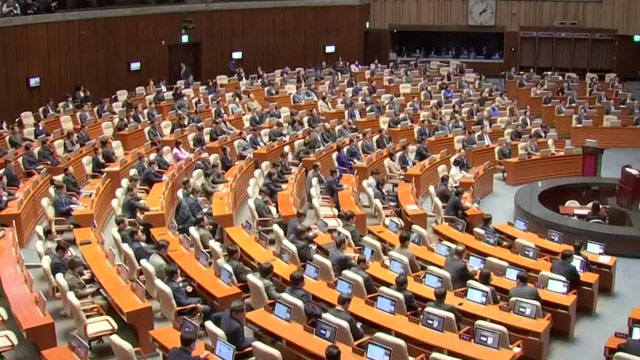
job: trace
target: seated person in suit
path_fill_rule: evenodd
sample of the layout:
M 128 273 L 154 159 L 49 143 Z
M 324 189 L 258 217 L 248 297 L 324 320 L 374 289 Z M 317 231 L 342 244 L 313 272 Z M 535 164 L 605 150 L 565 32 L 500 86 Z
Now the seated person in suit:
M 480 273 L 478 280 L 478 282 L 490 288 L 490 295 L 494 304 L 498 304 L 500 301 L 498 294 L 496 290 L 491 284 L 492 274 L 490 271 L 486 270 L 483 269 Z
M 138 211 L 150 211 L 150 208 L 145 205 L 141 202 L 139 197 L 135 194 L 133 186 L 129 185 L 126 190 L 125 196 L 123 201 L 122 210 L 122 215 L 128 219 L 136 219 L 137 217 Z
M 232 244 L 227 247 L 227 255 L 225 260 L 227 264 L 231 266 L 234 275 L 238 283 L 246 283 L 246 277 L 251 271 L 246 267 L 239 261 L 240 257 L 240 249 L 234 244 Z
M 277 207 L 277 196 L 278 192 L 283 191 L 285 187 L 277 181 L 277 173 L 272 169 L 267 172 L 265 180 L 262 186 L 268 190 L 268 193 L 271 200 Z
M 102 138 L 100 141 L 102 156 L 103 161 L 108 164 L 116 162 L 117 160 L 116 156 L 110 145 L 109 139 L 107 138 Z
M 524 271 L 520 271 L 517 275 L 516 282 L 516 286 L 510 289 L 509 294 L 509 299 L 516 297 L 540 302 L 542 305 L 542 301 L 537 288 L 528 285 L 528 274 Z
M 8 187 L 19 188 L 21 184 L 21 181 L 17 174 L 15 170 L 15 164 L 13 159 L 5 157 L 5 166 L 4 173 L 6 180 L 6 186 Z
M 106 299 L 99 295 L 94 295 L 96 291 L 100 289 L 99 286 L 93 285 L 88 286 L 86 282 L 85 283 L 86 276 L 84 276 L 84 265 L 80 258 L 73 256 L 67 261 L 67 270 L 64 274 L 64 278 L 68 285 L 70 291 L 74 293 L 78 300 L 90 299 L 95 303 L 104 309 L 108 302 Z
M 512 157 L 512 150 L 511 143 L 506 141 L 505 140 L 498 150 L 498 156 L 499 160 L 501 160 L 508 159 Z
M 24 137 L 18 125 L 15 125 L 11 126 L 11 132 L 9 136 L 9 141 L 8 139 L 10 149 L 16 149 L 22 147 L 26 141 L 27 142 L 34 141 L 34 139 L 32 139 Z
M 518 127 L 511 132 L 510 137 L 511 141 L 519 141 L 522 139 L 525 129 L 523 125 L 519 123 Z
M 203 299 L 198 297 L 188 296 L 187 293 L 191 293 L 193 289 L 190 285 L 186 286 L 179 282 L 180 278 L 179 270 L 176 264 L 172 263 L 168 263 L 166 269 L 166 277 L 165 284 L 171 289 L 173 297 L 177 307 L 182 307 L 195 305 L 195 307 L 183 310 L 178 314 L 189 316 L 194 316 L 198 313 L 201 312 L 206 320 L 210 319 L 212 314 L 212 310 L 210 306 L 203 303 Z
M 460 219 L 465 219 L 466 217 L 465 210 L 469 209 L 469 206 L 464 205 L 461 200 L 464 192 L 461 187 L 456 187 L 452 195 L 447 203 L 445 213 L 446 216 L 454 216 Z
M 148 261 L 152 254 L 152 252 L 147 248 L 143 242 L 144 237 L 142 233 L 141 228 L 137 227 L 129 229 L 129 236 L 132 240 L 131 247 L 134 253 L 136 259 L 139 263 L 143 259 Z
M 402 294 L 404 298 L 405 305 L 407 310 L 407 312 L 411 312 L 415 311 L 419 309 L 419 305 L 414 296 L 413 293 L 407 290 L 408 282 L 407 276 L 404 274 L 398 274 L 395 280 L 395 285 L 390 287 L 393 290 Z
M 575 289 L 579 286 L 580 282 L 580 274 L 572 263 L 574 254 L 572 250 L 563 250 L 560 255 L 560 259 L 557 259 L 552 262 L 551 272 L 565 277 L 566 280 L 569 281 L 571 289 Z
M 322 309 L 316 305 L 312 302 L 312 298 L 310 293 L 304 289 L 305 279 L 302 271 L 298 270 L 290 274 L 290 285 L 286 288 L 285 292 L 290 295 L 298 299 L 303 302 L 304 306 L 305 313 L 308 318 L 317 319 L 321 318 L 322 314 Z
M 288 237 L 288 239 L 296 248 L 299 259 L 301 263 L 305 263 L 308 261 L 312 261 L 313 257 L 313 253 L 315 249 L 315 244 L 310 245 L 310 242 L 308 241 L 306 228 L 302 224 L 295 229 L 293 236 Z
M 75 177 L 72 172 L 72 167 L 68 166 L 64 168 L 64 174 L 62 180 L 63 183 L 66 187 L 67 191 L 70 195 L 81 196 L 81 188 L 78 183 L 77 179 Z
M 391 139 L 390 137 L 387 129 L 379 129 L 379 135 L 376 141 L 376 146 L 378 150 L 382 150 L 386 149 L 390 144 L 391 146 Z
M 273 204 L 269 196 L 269 191 L 266 187 L 262 186 L 259 190 L 258 196 L 254 201 L 256 212 L 259 218 L 264 219 L 272 219 L 268 221 L 261 221 L 259 225 L 262 226 L 272 226 L 274 223 L 279 225 L 282 228 L 284 228 L 284 224 L 282 220 L 276 215 L 278 214 L 273 214 L 271 208 L 268 206 Z
M 102 159 L 100 152 L 100 150 L 98 146 L 93 147 L 92 166 L 92 172 L 99 175 L 102 175 L 107 165 Z
M 166 269 L 168 261 L 168 255 L 169 245 L 168 241 L 164 240 L 159 240 L 156 245 L 155 252 L 151 255 L 148 261 L 155 271 L 156 277 L 162 281 L 165 281 L 166 277 Z
M 426 303 L 426 308 L 434 308 L 452 313 L 454 316 L 458 325 L 459 329 L 461 329 L 461 316 L 456 308 L 452 305 L 448 305 L 445 303 L 447 292 L 444 288 L 440 287 L 440 288 L 435 289 L 434 293 L 435 297 L 435 301 Z
M 469 150 L 473 149 L 476 145 L 476 138 L 473 133 L 470 129 L 467 129 L 465 138 L 462 141 L 462 148 L 468 151 Z
M 25 152 L 20 160 L 22 164 L 25 171 L 33 171 L 39 174 L 44 168 L 44 164 L 38 159 L 33 150 L 33 145 L 30 143 L 25 143 L 24 148 Z
M 343 224 L 343 228 L 349 232 L 351 236 L 353 242 L 356 247 L 361 247 L 361 240 L 362 236 L 357 228 L 356 229 L 355 223 L 356 219 L 355 214 L 352 210 L 347 210 L 343 215 L 344 220 Z
M 528 155 L 531 156 L 538 155 L 540 154 L 540 150 L 536 140 L 534 136 L 530 137 L 526 145 L 526 150 Z
M 409 154 L 407 150 L 409 145 L 405 144 L 403 146 L 402 144 L 401 152 L 398 156 L 398 163 L 403 171 L 407 171 L 409 169 L 413 167 L 414 163 Z
M 335 247 L 332 248 L 329 253 L 329 258 L 331 262 L 334 273 L 337 277 L 341 274 L 343 270 L 347 270 L 351 268 L 353 264 L 351 256 L 344 254 L 344 250 L 347 248 L 346 237 L 342 234 L 337 234 L 337 230 L 333 229 L 330 231 L 331 237 L 335 239 Z
M 429 155 L 428 151 L 427 142 L 428 140 L 425 138 L 421 138 L 418 142 L 415 155 L 414 158 L 415 162 L 420 162 L 425 160 L 428 159 Z
M 469 270 L 467 264 L 464 260 L 466 250 L 464 245 L 459 245 L 455 248 L 453 256 L 446 257 L 445 266 L 445 270 L 450 273 L 452 284 L 454 289 L 459 289 L 467 286 L 466 285 L 467 281 L 472 279 L 477 275 L 477 270 Z
M 446 205 L 453 194 L 449 188 L 449 175 L 445 174 L 440 178 L 440 182 L 436 190 L 436 196 L 442 203 Z
M 159 183 L 164 181 L 164 177 L 158 172 L 158 167 L 155 159 L 149 161 L 149 166 L 145 169 L 143 174 L 141 176 L 141 185 L 150 189 L 152 188 L 155 183 Z
M 599 201 L 594 201 L 593 200 L 591 209 L 584 219 L 589 222 L 593 220 L 600 220 L 604 223 L 606 224 L 607 222 L 607 216 L 603 213 L 601 211 L 601 205 Z
M 218 323 L 220 327 L 224 332 L 227 338 L 227 341 L 235 347 L 238 352 L 249 348 L 254 340 L 252 337 L 245 336 L 244 331 L 244 326 L 246 323 L 246 311 L 244 302 L 241 300 L 234 300 L 229 309 L 214 315 L 214 323 Z
M 364 333 L 361 327 L 361 324 L 354 319 L 352 315 L 349 314 L 349 308 L 352 299 L 351 295 L 347 294 L 340 294 L 338 297 L 338 305 L 335 307 L 328 310 L 328 313 L 339 319 L 343 320 L 349 324 L 350 331 L 354 341 L 360 340 L 364 335 Z
M 401 231 L 399 238 L 399 245 L 396 246 L 393 251 L 405 256 L 409 259 L 411 273 L 415 273 L 420 271 L 420 268 L 417 262 L 415 254 L 411 250 L 409 246 L 411 244 L 410 239 L 411 236 L 409 232 L 405 231 Z
M 370 138 L 370 132 L 366 130 L 363 134 L 362 144 L 361 146 L 363 154 L 364 155 L 369 155 L 374 153 L 375 149 L 373 144 Z
M 47 254 L 51 256 L 51 263 L 50 268 L 51 272 L 54 277 L 59 273 L 65 274 L 68 269 L 68 265 L 69 245 L 65 242 L 60 241 L 55 247 L 55 252 Z
M 56 184 L 55 187 L 56 191 L 53 198 L 53 205 L 55 213 L 55 217 L 66 218 L 70 224 L 74 224 L 74 219 L 72 214 L 75 207 L 79 207 L 77 200 L 66 193 L 66 186 L 63 184 Z
M 38 160 L 43 164 L 47 164 L 53 166 L 58 166 L 60 163 L 59 157 L 51 145 L 50 138 L 46 137 L 41 139 L 41 146 L 38 152 Z
M 340 178 L 338 173 L 338 169 L 332 168 L 330 171 L 329 176 L 325 178 L 324 191 L 324 195 L 332 198 L 335 205 L 339 208 L 338 195 L 339 191 L 344 189 L 343 185 L 340 182 Z
M 369 267 L 369 264 L 365 255 L 361 254 L 357 257 L 355 266 L 351 267 L 350 271 L 351 271 L 360 276 L 363 280 L 367 294 L 369 295 L 377 292 L 378 289 L 374 282 L 372 278 L 366 271 Z
M 167 354 L 167 360 L 196 360 L 207 359 L 212 355 L 208 351 L 204 351 L 200 356 L 194 356 L 191 354 L 195 351 L 197 344 L 197 336 L 194 334 L 180 333 L 180 347 L 171 348 Z
M 417 131 L 417 138 L 418 140 L 423 139 L 428 139 L 430 135 L 428 124 L 428 120 L 423 118 L 420 122 L 420 126 Z
M 258 272 L 252 274 L 263 284 L 266 295 L 269 300 L 274 300 L 279 299 L 280 295 L 275 285 L 272 277 L 274 269 L 272 263 L 268 262 L 258 264 Z
M 588 258 L 588 255 L 584 253 L 584 243 L 579 240 L 575 240 L 573 246 L 574 252 L 574 256 L 578 256 L 582 257 L 585 261 L 585 268 L 590 272 L 596 272 L 597 270 L 597 266 L 590 262 Z
M 478 227 L 481 229 L 486 232 L 490 232 L 494 233 L 497 231 L 493 228 L 492 223 L 492 215 L 487 213 L 484 213 L 482 220 L 482 224 Z
M 352 174 L 354 173 L 353 166 L 354 160 L 352 159 L 348 156 L 344 154 L 343 150 L 343 146 L 339 144 L 336 149 L 337 152 L 336 161 L 341 172 L 342 173 L 347 173 Z
M 349 159 L 351 163 L 357 162 L 361 162 L 362 160 L 362 156 L 354 139 L 349 139 L 348 141 L 348 145 L 346 149 L 346 154 Z

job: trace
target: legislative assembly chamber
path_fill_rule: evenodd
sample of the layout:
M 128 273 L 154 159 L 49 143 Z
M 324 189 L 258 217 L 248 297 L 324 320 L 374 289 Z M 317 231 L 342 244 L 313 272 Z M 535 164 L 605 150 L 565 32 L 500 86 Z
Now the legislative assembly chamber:
M 397 360 L 640 359 L 640 0 L 96 0 L 0 0 L 0 359 L 97 360 L 116 359 Z

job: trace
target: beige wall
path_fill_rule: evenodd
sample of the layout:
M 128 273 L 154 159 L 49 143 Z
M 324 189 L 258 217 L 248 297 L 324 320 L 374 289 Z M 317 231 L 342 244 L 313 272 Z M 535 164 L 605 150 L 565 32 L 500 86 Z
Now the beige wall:
M 530 27 L 552 26 L 554 20 L 577 20 L 582 28 L 595 28 L 616 29 L 618 33 L 630 35 L 640 33 L 640 0 L 602 0 L 598 2 L 539 0 L 527 0 L 513 1 L 497 0 L 497 6 L 496 25 L 503 27 L 508 31 L 518 31 L 521 27 Z M 371 27 L 375 29 L 386 29 L 390 25 L 439 25 L 462 26 L 467 24 L 467 0 L 371 0 Z M 512 14 L 515 8 L 516 14 Z

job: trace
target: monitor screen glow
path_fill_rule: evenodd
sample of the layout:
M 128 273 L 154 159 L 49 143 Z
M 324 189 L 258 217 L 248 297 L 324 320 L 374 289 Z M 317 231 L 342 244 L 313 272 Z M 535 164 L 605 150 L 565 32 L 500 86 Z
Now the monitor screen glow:
M 243 54 L 242 51 L 236 51 L 232 52 L 232 59 L 237 60 L 241 60 L 243 58 Z
M 329 54 L 337 52 L 336 51 L 336 46 L 334 45 L 325 45 L 325 54 Z
M 129 63 L 129 71 L 137 71 L 141 70 L 141 62 L 139 61 L 134 61 Z

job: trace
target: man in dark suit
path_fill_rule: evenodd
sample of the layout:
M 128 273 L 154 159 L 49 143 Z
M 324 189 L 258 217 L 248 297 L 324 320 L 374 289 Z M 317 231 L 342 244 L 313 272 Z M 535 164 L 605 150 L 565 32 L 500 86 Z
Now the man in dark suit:
M 364 132 L 361 147 L 364 156 L 365 155 L 369 155 L 374 153 L 375 149 L 370 137 L 370 133 L 368 132 Z
M 151 209 L 144 205 L 137 196 L 134 192 L 133 188 L 131 185 L 127 187 L 125 196 L 123 201 L 122 210 L 122 215 L 129 219 L 137 219 L 138 210 L 148 211 Z
M 414 164 L 413 161 L 408 153 L 407 148 L 408 148 L 407 144 L 403 144 L 402 147 L 401 152 L 398 156 L 398 162 L 403 171 L 407 171 L 408 169 L 412 168 Z
M 353 263 L 351 258 L 349 255 L 345 255 L 344 252 L 347 246 L 345 237 L 341 234 L 337 236 L 337 231 L 333 230 L 330 237 L 335 238 L 335 247 L 330 250 L 329 254 L 329 258 L 331 262 L 334 273 L 337 277 L 341 274 L 343 270 L 346 270 L 352 267 Z
M 124 216 L 120 215 L 115 217 L 114 221 L 117 227 L 117 230 L 123 244 L 125 243 L 129 245 L 133 244 L 132 243 L 132 240 L 129 233 L 128 228 L 127 220 Z
M 251 133 L 249 137 L 249 144 L 253 150 L 255 150 L 263 146 L 264 146 L 264 144 L 259 133 L 259 132 L 258 128 L 253 127 L 255 128 L 251 128 L 250 133 Z
M 240 257 L 240 253 L 239 249 L 236 245 L 232 244 L 227 247 L 227 256 L 225 260 L 227 264 L 229 264 L 238 283 L 247 283 L 246 276 L 251 272 L 239 261 Z
M 45 119 L 50 115 L 48 114 L 55 114 L 56 110 L 55 109 L 55 104 L 52 98 L 50 98 L 47 100 L 47 104 L 44 106 L 42 112 L 44 120 Z
M 360 324 L 350 315 L 348 310 L 352 299 L 351 295 L 345 294 L 340 294 L 338 297 L 338 305 L 335 307 L 328 310 L 328 313 L 339 319 L 346 321 L 349 325 L 350 331 L 354 341 L 360 340 L 364 335 L 364 333 L 360 326 Z
M 11 128 L 11 133 L 9 136 L 9 145 L 11 149 L 14 149 L 19 148 L 23 146 L 24 142 L 29 141 L 33 141 L 33 139 L 28 139 L 23 136 L 18 126 L 19 125 L 13 125 Z
M 332 198 L 335 205 L 339 208 L 338 197 L 338 192 L 344 188 L 340 182 L 338 178 L 338 171 L 336 168 L 332 168 L 328 177 L 325 178 L 324 194 Z
M 63 184 L 66 186 L 67 192 L 70 192 L 79 196 L 81 193 L 81 188 L 78 183 L 77 180 L 71 171 L 73 169 L 70 167 L 66 167 L 64 170 L 64 174 L 62 180 Z
M 535 287 L 528 286 L 528 274 L 524 271 L 520 271 L 517 275 L 516 286 L 509 290 L 509 299 L 514 298 L 520 298 L 537 301 L 543 304 L 538 291 Z
M 321 138 L 323 143 L 326 144 L 333 143 L 337 140 L 336 136 L 332 131 L 329 124 L 325 123 L 324 125 L 323 123 L 323 131 L 321 134 Z
M 286 293 L 298 299 L 303 302 L 304 306 L 305 314 L 310 318 L 317 319 L 321 318 L 322 314 L 321 308 L 313 304 L 311 294 L 304 289 L 305 280 L 302 271 L 298 270 L 290 274 L 290 285 L 285 290 Z
M 386 129 L 380 129 L 379 136 L 376 141 L 376 146 L 378 150 L 382 150 L 387 148 L 391 143 L 391 139 Z
M 87 124 L 81 124 L 80 126 L 80 130 L 74 135 L 76 135 L 76 139 L 81 147 L 83 146 L 90 141 L 91 141 L 91 139 L 87 132 L 86 125 Z
M 277 182 L 277 173 L 272 169 L 268 171 L 262 186 L 268 190 L 268 194 L 271 200 L 275 204 L 277 204 L 277 194 L 284 189 L 281 183 Z
M 418 143 L 414 159 L 416 162 L 420 162 L 426 160 L 429 156 L 428 152 L 427 143 L 428 140 L 425 138 L 421 138 L 418 142 Z
M 223 330 L 227 338 L 227 341 L 235 347 L 238 352 L 249 348 L 254 340 L 253 338 L 245 336 L 244 331 L 244 325 L 246 322 L 246 314 L 244 302 L 241 300 L 234 300 L 229 309 L 214 315 L 214 323 L 219 323 L 220 328 Z
M 465 245 L 457 245 L 454 251 L 454 256 L 447 257 L 445 264 L 445 270 L 450 273 L 452 284 L 454 289 L 459 289 L 465 287 L 468 280 L 473 279 L 477 273 L 477 270 L 472 270 L 470 271 L 465 261 L 463 260 L 465 255 Z
M 546 95 L 543 98 L 543 105 L 550 105 L 553 99 L 553 93 L 550 91 L 548 91 Z
M 136 259 L 139 263 L 143 259 L 148 261 L 152 254 L 152 252 L 144 245 L 142 241 L 143 239 L 143 235 L 140 228 L 137 227 L 129 229 L 129 235 L 132 241 L 130 245 Z
M 102 157 L 105 163 L 113 163 L 117 161 L 117 159 L 114 152 L 109 145 L 109 142 L 107 138 L 104 138 L 100 140 L 101 145 Z
M 139 176 L 142 176 L 147 168 L 147 161 L 144 153 L 142 152 L 141 152 L 137 154 L 137 160 L 133 167 L 137 172 Z
M 167 354 L 167 360 L 197 360 L 209 358 L 212 355 L 207 351 L 203 352 L 200 356 L 192 356 L 193 351 L 195 351 L 197 343 L 197 334 L 180 333 L 180 347 L 175 347 L 171 349 Z
M 58 241 L 55 249 L 55 253 L 51 255 L 51 260 L 50 269 L 53 276 L 55 277 L 56 274 L 61 273 L 64 275 L 68 269 L 67 262 L 67 258 L 69 246 L 66 242 L 62 241 Z
M 579 286 L 580 280 L 580 275 L 575 266 L 570 263 L 572 263 L 574 254 L 572 250 L 563 250 L 560 255 L 560 259 L 557 259 L 552 262 L 551 272 L 565 277 L 566 280 L 569 281 L 571 289 L 575 289 Z
M 269 194 L 268 190 L 264 186 L 259 189 L 259 195 L 254 199 L 254 203 L 256 210 L 256 212 L 259 218 L 270 219 L 274 219 L 275 217 L 268 205 L 269 200 L 268 199 Z M 260 223 L 259 225 L 264 226 L 270 226 L 271 224 Z
M 6 161 L 4 173 L 6 180 L 7 181 L 6 186 L 19 188 L 21 184 L 20 178 L 17 175 L 14 165 L 14 161 L 15 160 L 6 158 Z
M 378 289 L 374 282 L 372 278 L 366 271 L 369 267 L 369 265 L 366 256 L 362 254 L 359 254 L 356 260 L 356 265 L 349 270 L 360 276 L 363 280 L 367 294 L 371 294 L 376 293 Z
M 508 159 L 512 157 L 512 152 L 511 143 L 506 141 L 505 140 L 498 150 L 498 158 L 501 160 Z
M 420 126 L 417 131 L 417 138 L 418 140 L 423 139 L 428 139 L 430 135 L 428 124 L 428 120 L 424 119 L 420 121 Z
M 313 257 L 311 247 L 308 242 L 306 236 L 307 231 L 303 225 L 299 225 L 295 230 L 293 236 L 288 238 L 296 248 L 299 259 L 301 263 L 305 263 L 308 261 L 312 261 Z
M 24 170 L 28 171 L 29 170 L 34 171 L 39 173 L 44 167 L 40 160 L 36 156 L 33 150 L 33 147 L 31 143 L 27 143 L 24 147 L 25 151 L 21 159 Z
M 461 318 L 459 313 L 456 308 L 452 305 L 446 305 L 445 300 L 447 295 L 447 291 L 441 287 L 434 290 L 435 299 L 437 299 L 433 302 L 426 303 L 426 307 L 430 308 L 434 308 L 451 313 L 454 315 L 457 324 L 460 324 Z
M 347 148 L 346 149 L 346 154 L 348 158 L 352 161 L 362 161 L 362 156 L 356 144 L 354 139 L 349 139 L 349 144 Z
M 156 183 L 162 182 L 164 178 L 161 174 L 157 172 L 157 165 L 155 159 L 149 161 L 149 165 L 144 171 L 141 177 L 141 185 L 150 189 Z
M 55 184 L 56 192 L 53 198 L 53 205 L 55 212 L 55 216 L 58 217 L 66 218 L 69 223 L 73 224 L 74 220 L 72 215 L 73 209 L 72 205 L 77 205 L 77 201 L 73 198 L 67 195 L 66 190 L 66 186 L 63 184 Z
M 393 290 L 402 294 L 403 295 L 406 308 L 407 312 L 411 312 L 415 311 L 419 309 L 419 305 L 415 299 L 414 294 L 407 289 L 408 282 L 406 274 L 399 274 L 395 280 L 395 285 L 390 287 Z
M 179 282 L 179 273 L 177 265 L 173 263 L 168 263 L 166 267 L 166 275 L 167 277 L 165 281 L 166 285 L 171 289 L 173 297 L 177 307 L 183 307 L 195 305 L 196 306 L 191 308 L 182 310 L 179 314 L 184 315 L 193 316 L 200 312 L 204 314 L 204 319 L 211 319 L 211 307 L 205 304 L 203 306 L 203 299 L 196 297 L 191 297 L 187 295 L 187 291 L 190 286 L 185 286 Z

